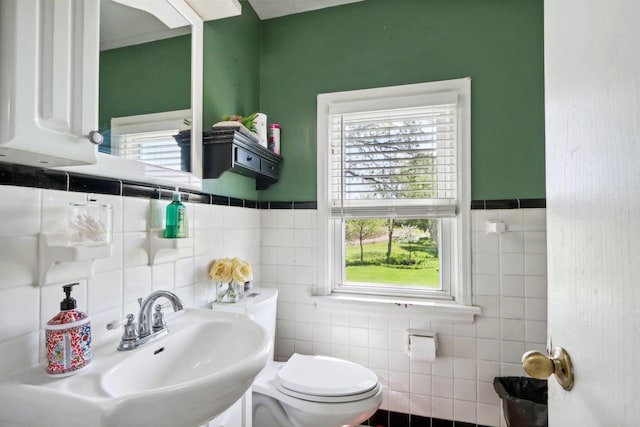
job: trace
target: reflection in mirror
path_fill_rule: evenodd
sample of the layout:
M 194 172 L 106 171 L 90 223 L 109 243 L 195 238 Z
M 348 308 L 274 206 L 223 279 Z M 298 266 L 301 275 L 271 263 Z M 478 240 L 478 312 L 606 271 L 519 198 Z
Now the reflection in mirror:
M 181 131 L 190 130 L 191 110 L 179 110 L 166 112 L 114 118 L 111 121 L 111 154 L 118 156 L 180 171 L 190 171 L 190 143 L 187 147 L 178 136 Z
M 101 0 L 99 125 L 106 141 L 98 148 L 101 152 L 181 171 L 190 171 L 189 147 L 180 147 L 173 136 L 182 130 L 189 129 L 193 120 L 191 110 L 191 28 L 187 20 L 183 17 L 165 0 L 156 0 L 147 4 L 165 7 L 154 11 L 154 15 L 122 4 L 131 0 Z

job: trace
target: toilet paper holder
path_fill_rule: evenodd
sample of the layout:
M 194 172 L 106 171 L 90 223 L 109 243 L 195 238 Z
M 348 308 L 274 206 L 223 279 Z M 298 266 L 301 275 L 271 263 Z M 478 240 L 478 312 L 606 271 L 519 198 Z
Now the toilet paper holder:
M 434 339 L 435 347 L 436 351 L 438 349 L 438 345 L 437 334 L 434 332 L 416 329 L 406 329 L 406 339 L 407 351 L 411 351 L 411 339 L 413 336 L 422 337 L 429 337 Z

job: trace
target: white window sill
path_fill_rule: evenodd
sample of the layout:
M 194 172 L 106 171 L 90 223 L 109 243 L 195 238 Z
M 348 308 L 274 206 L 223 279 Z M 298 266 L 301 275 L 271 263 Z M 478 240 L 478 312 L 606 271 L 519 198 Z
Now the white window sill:
M 482 314 L 480 307 L 474 306 L 461 305 L 450 302 L 393 297 L 377 296 L 373 295 L 335 294 L 327 296 L 317 296 L 312 298 L 317 307 L 338 308 L 351 312 L 365 312 L 369 314 L 398 315 L 409 315 L 416 314 L 425 320 L 472 324 L 474 320 L 474 316 Z

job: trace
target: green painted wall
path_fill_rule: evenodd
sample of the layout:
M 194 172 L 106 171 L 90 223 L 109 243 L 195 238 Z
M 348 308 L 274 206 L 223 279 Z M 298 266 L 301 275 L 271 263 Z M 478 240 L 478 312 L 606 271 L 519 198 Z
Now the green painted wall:
M 191 108 L 191 66 L 190 62 L 191 36 L 186 35 L 138 45 L 104 51 L 100 52 L 99 129 L 110 129 L 110 118 L 151 113 Z
M 263 191 L 256 191 L 254 180 L 227 172 L 218 180 L 204 180 L 203 190 L 216 194 L 258 200 L 316 200 L 316 95 L 320 93 L 449 79 L 470 76 L 472 80 L 472 199 L 544 198 L 543 1 L 537 0 L 372 0 L 264 21 L 260 21 L 249 4 L 243 0 L 243 16 L 205 23 L 204 46 L 204 129 L 220 120 L 222 115 L 236 113 L 246 115 L 259 110 L 267 114 L 270 122 L 282 124 L 282 152 L 284 160 L 280 182 Z M 100 125 L 104 127 L 110 117 L 186 108 L 189 104 L 189 35 L 101 53 Z M 129 70 L 115 65 L 129 63 Z M 144 69 L 145 73 L 134 73 L 132 69 Z
M 261 200 L 316 200 L 316 95 L 320 93 L 449 79 L 470 76 L 472 80 L 472 199 L 539 198 L 545 197 L 544 173 L 543 26 L 543 0 L 368 0 L 363 2 L 284 17 L 261 22 L 260 67 L 260 106 L 272 122 L 282 124 L 282 153 L 284 160 L 280 182 L 259 194 Z
M 260 71 L 259 26 L 259 19 L 248 3 L 243 1 L 243 12 L 241 16 L 206 22 L 204 28 L 203 126 L 206 131 L 211 125 L 221 120 L 222 116 L 228 114 L 240 114 L 245 116 L 257 111 L 259 107 L 259 75 Z M 255 187 L 255 180 L 226 171 L 219 179 L 203 180 L 203 190 L 215 194 L 255 200 L 259 197 Z

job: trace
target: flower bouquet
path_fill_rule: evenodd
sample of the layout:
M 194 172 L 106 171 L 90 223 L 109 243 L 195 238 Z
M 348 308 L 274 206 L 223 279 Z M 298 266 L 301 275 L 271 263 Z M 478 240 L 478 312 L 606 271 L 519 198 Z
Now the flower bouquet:
M 234 303 L 240 301 L 244 294 L 244 283 L 252 279 L 252 269 L 250 264 L 246 261 L 235 258 L 222 258 L 212 262 L 209 269 L 209 277 L 216 282 L 217 302 L 222 303 Z

